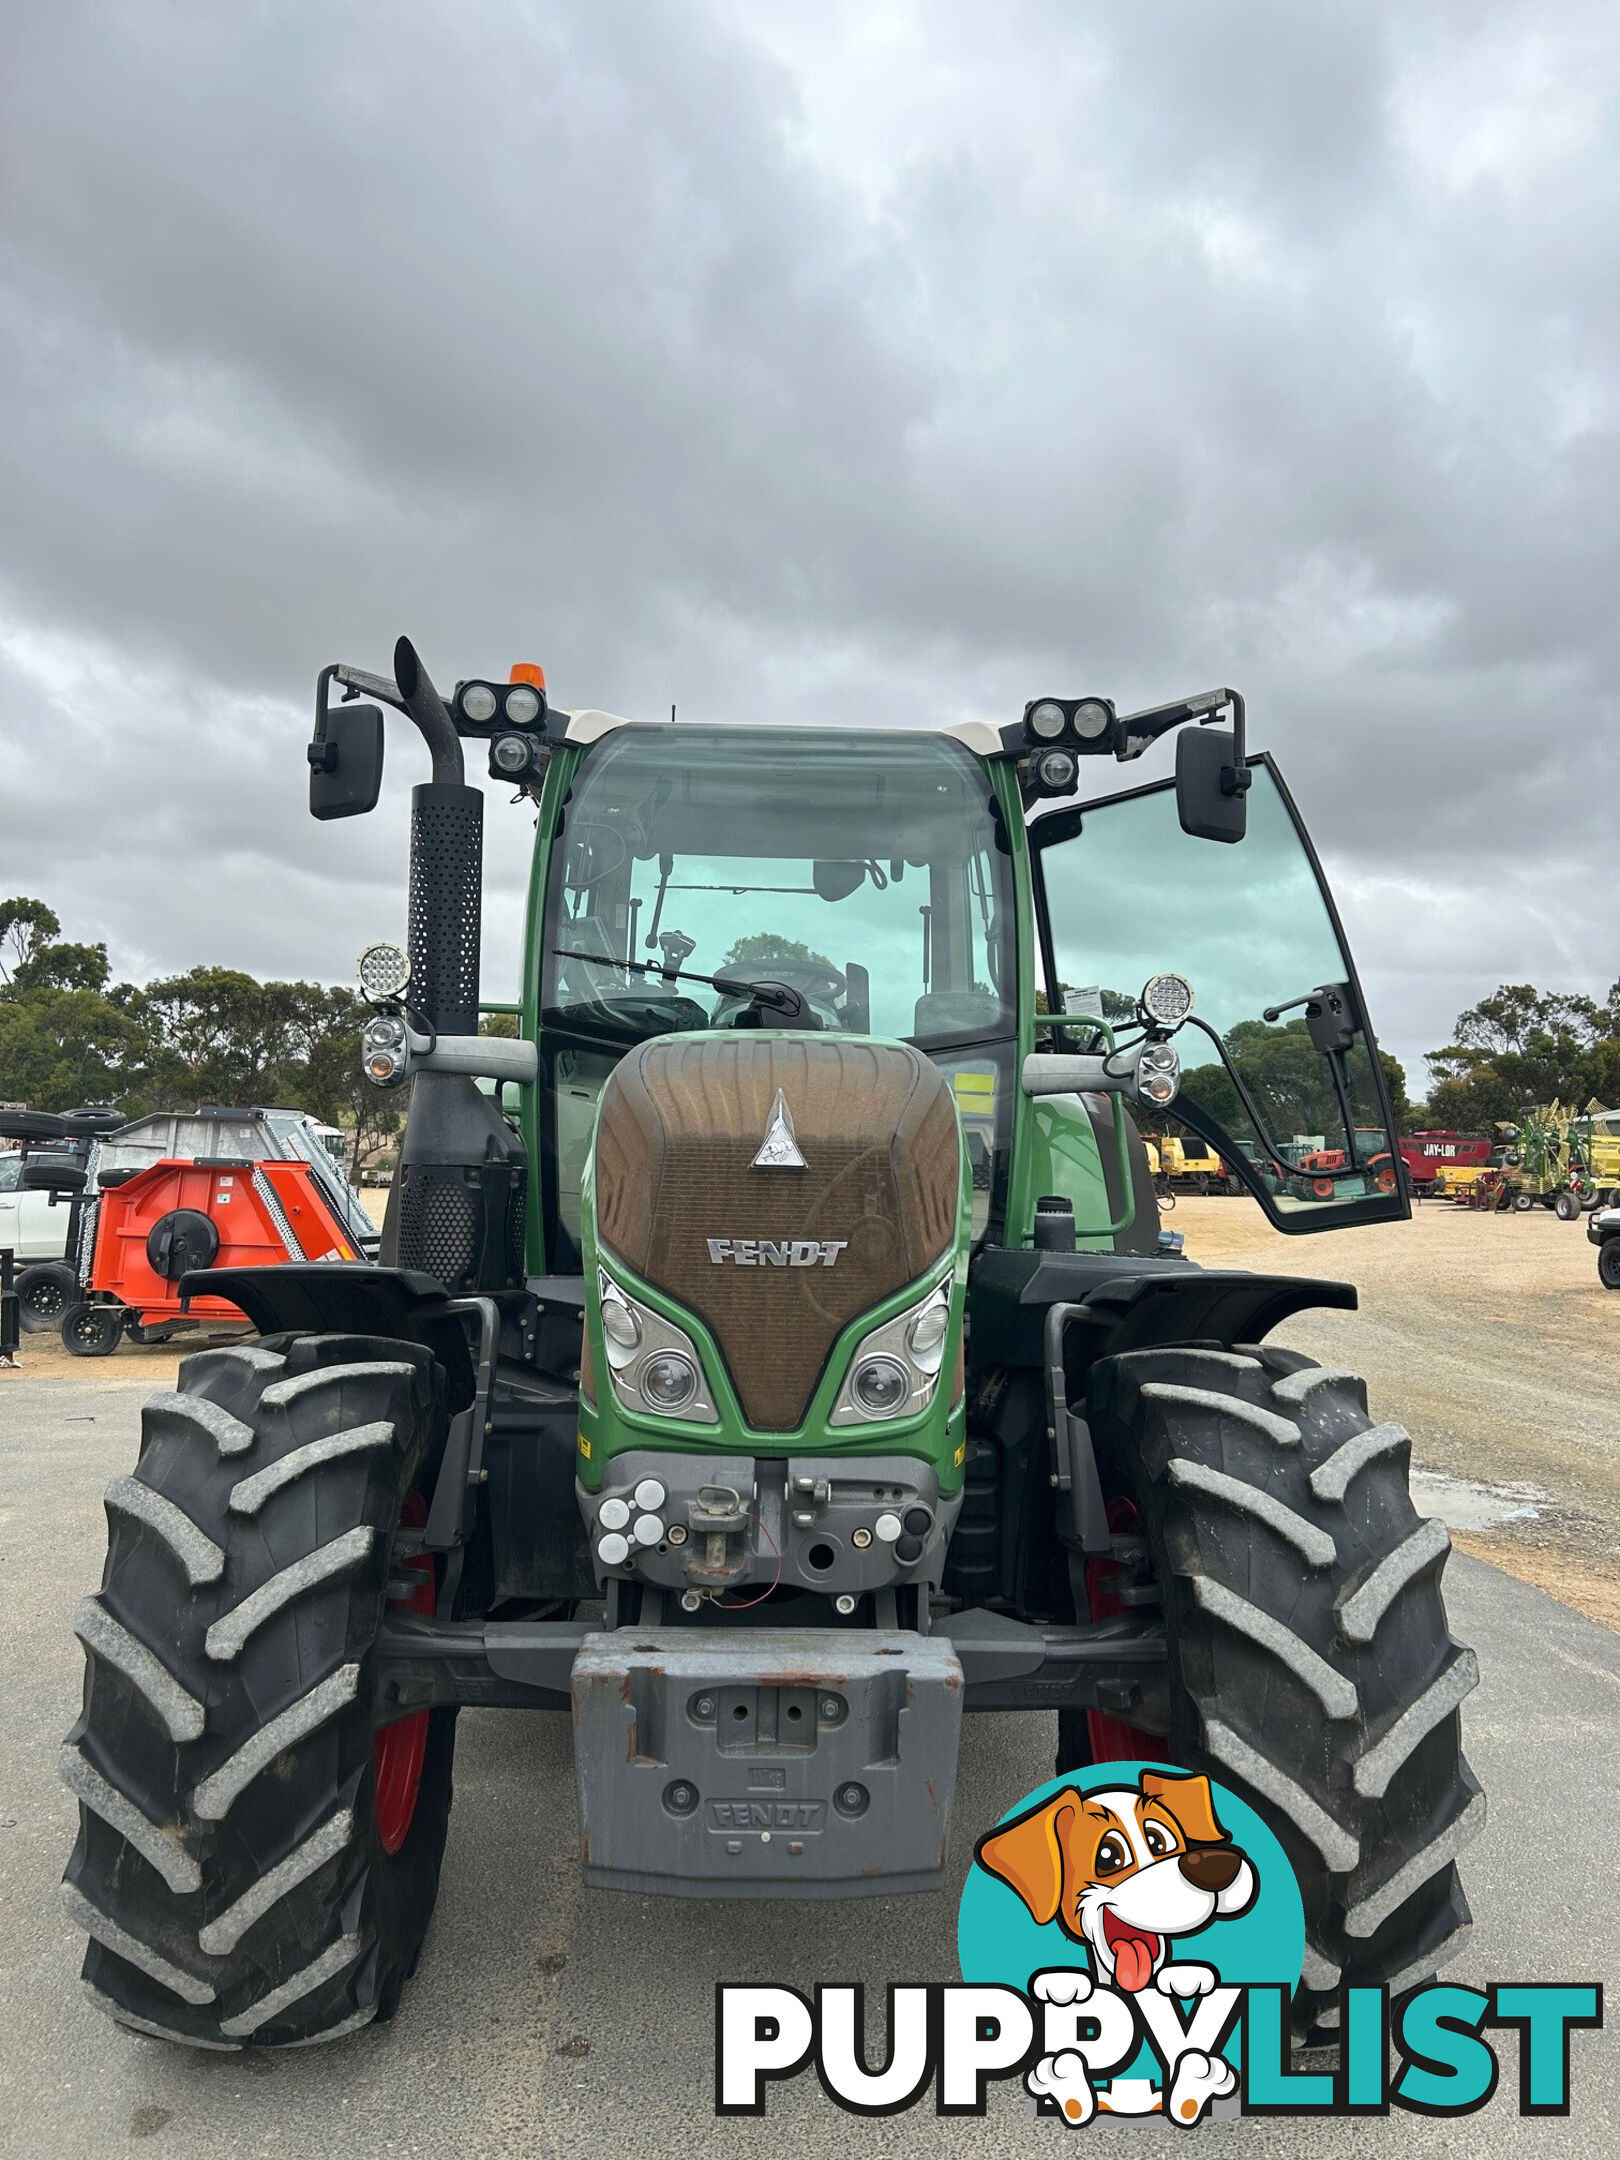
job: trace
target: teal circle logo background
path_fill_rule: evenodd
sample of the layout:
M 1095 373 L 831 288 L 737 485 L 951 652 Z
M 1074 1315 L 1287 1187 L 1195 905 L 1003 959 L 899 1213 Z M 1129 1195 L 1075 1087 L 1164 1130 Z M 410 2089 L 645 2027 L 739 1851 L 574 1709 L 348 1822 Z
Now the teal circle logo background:
M 1301 1976 L 1305 1937 L 1302 1903 L 1293 1871 L 1279 1841 L 1252 1808 L 1225 1786 L 1211 1781 L 1217 1819 L 1256 1870 L 1259 1886 L 1255 1903 L 1240 1917 L 1212 1920 L 1202 1931 L 1170 1940 L 1166 1963 L 1207 1963 L 1230 1985 L 1279 1984 L 1291 1989 Z M 1087 1946 L 1069 1937 L 1055 1921 L 1040 1926 L 1013 1890 L 975 1862 L 970 1867 L 959 1907 L 958 1948 L 962 1980 L 1025 1989 L 1033 1972 L 1048 1968 L 1093 1969 Z M 998 1820 L 1005 1824 L 1070 1787 L 1085 1793 L 1137 1786 L 1144 1769 L 1181 1779 L 1188 1771 L 1166 1762 L 1122 1761 L 1094 1765 L 1053 1778 L 1021 1799 Z

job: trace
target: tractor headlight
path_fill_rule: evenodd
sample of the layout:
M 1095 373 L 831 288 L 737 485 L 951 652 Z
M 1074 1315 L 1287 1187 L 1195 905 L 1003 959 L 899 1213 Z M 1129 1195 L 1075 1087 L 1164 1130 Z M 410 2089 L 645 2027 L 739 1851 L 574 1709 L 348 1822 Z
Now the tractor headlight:
M 1113 716 L 1109 706 L 1101 699 L 1085 699 L 1075 706 L 1073 717 L 1073 731 L 1080 740 L 1093 741 L 1106 734 Z
M 1051 700 L 1044 700 L 1033 706 L 1028 717 L 1029 730 L 1034 737 L 1043 741 L 1051 741 L 1061 735 L 1067 721 L 1063 706 Z
M 1138 1098 L 1155 1108 L 1162 1109 L 1173 1101 L 1179 1089 L 1180 1068 L 1178 1055 L 1170 1043 L 1158 1042 L 1145 1045 L 1138 1056 L 1135 1087 Z
M 912 1414 L 928 1407 L 937 1385 L 950 1329 L 954 1277 L 948 1274 L 916 1305 L 870 1332 L 859 1344 L 829 1420 L 833 1426 L 875 1422 Z
M 694 1342 L 682 1329 L 622 1288 L 603 1268 L 598 1268 L 598 1291 L 603 1339 L 609 1375 L 616 1399 L 627 1410 L 712 1424 L 719 1419 Z M 641 1499 L 642 1487 L 637 1490 L 638 1505 L 653 1505 Z
M 374 1085 L 385 1088 L 397 1085 L 407 1074 L 409 1063 L 408 1037 L 405 1022 L 396 1015 L 379 1015 L 366 1023 L 361 1032 L 361 1063 L 366 1077 Z
M 849 1385 L 852 1399 L 870 1418 L 891 1418 L 907 1406 L 912 1390 L 912 1376 L 899 1359 L 885 1352 L 862 1355 L 853 1368 Z
M 486 724 L 495 717 L 498 707 L 497 693 L 489 683 L 474 682 L 463 686 L 459 701 L 462 713 L 470 721 L 476 724 Z
M 528 684 L 519 684 L 506 690 L 504 701 L 505 720 L 514 725 L 527 727 L 535 722 L 541 712 L 541 698 L 537 690 Z
M 649 1407 L 663 1415 L 680 1415 L 695 1398 L 699 1385 L 699 1375 L 693 1358 L 679 1350 L 668 1349 L 652 1353 L 640 1366 L 639 1392 Z
M 642 1344 L 643 1330 L 635 1311 L 623 1295 L 616 1292 L 603 1297 L 602 1314 L 604 1334 L 607 1338 L 610 1363 L 615 1361 L 615 1352 L 619 1353 L 619 1361 L 628 1360 Z

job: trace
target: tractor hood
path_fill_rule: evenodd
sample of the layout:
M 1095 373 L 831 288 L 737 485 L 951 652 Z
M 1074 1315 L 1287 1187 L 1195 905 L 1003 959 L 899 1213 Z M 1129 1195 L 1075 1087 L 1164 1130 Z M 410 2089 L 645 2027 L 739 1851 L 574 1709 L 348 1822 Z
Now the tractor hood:
M 949 1085 L 931 1062 L 906 1044 L 730 1030 L 724 1034 L 657 1038 L 622 1059 L 604 1089 L 596 1132 L 594 1190 L 598 1242 L 606 1265 L 614 1259 L 701 1319 L 714 1334 L 750 1425 L 760 1432 L 790 1431 L 801 1423 L 834 1341 L 849 1322 L 926 1273 L 955 1243 L 961 1181 L 961 1132 Z

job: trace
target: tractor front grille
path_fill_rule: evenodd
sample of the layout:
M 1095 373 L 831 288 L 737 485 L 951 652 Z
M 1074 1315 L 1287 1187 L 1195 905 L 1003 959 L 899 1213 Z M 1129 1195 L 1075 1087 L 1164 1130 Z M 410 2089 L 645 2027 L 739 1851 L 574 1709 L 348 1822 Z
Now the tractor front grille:
M 910 1047 L 818 1035 L 660 1037 L 625 1056 L 602 1097 L 595 1156 L 596 1227 L 605 1250 L 702 1319 L 715 1335 L 748 1421 L 758 1431 L 791 1431 L 801 1423 L 835 1340 L 848 1322 L 917 1278 L 950 1248 L 956 1233 L 961 1166 L 959 1125 L 949 1086 L 931 1062 Z M 756 1166 L 780 1091 L 805 1167 Z

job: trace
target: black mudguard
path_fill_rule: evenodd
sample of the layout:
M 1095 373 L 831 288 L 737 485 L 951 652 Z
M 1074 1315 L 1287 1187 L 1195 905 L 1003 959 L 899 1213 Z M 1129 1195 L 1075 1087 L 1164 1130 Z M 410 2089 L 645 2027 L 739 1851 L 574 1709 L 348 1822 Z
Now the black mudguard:
M 1065 1253 L 986 1249 L 974 1261 L 968 1285 L 973 1367 L 1041 1367 L 1045 1311 L 1058 1302 L 1084 1306 L 1086 1316 L 1069 1330 L 1070 1356 L 1084 1366 L 1101 1357 L 1163 1344 L 1255 1342 L 1295 1312 L 1315 1308 L 1355 1310 L 1359 1295 L 1352 1284 L 1321 1279 L 1201 1268 L 1179 1257 L 1142 1257 L 1090 1252 Z
M 408 1340 L 430 1348 L 447 1373 L 449 1407 L 453 1412 L 472 1400 L 475 1381 L 465 1322 L 450 1307 L 443 1284 L 423 1272 L 361 1263 L 320 1262 L 252 1268 L 213 1269 L 188 1273 L 179 1282 L 183 1302 L 194 1296 L 222 1297 L 239 1306 L 260 1333 L 339 1333 Z

